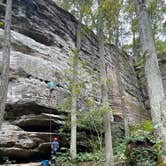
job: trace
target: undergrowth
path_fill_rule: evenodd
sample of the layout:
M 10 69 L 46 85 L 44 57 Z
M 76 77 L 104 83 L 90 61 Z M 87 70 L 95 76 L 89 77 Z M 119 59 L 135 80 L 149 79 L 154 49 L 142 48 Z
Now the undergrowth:
M 85 162 L 92 161 L 96 162 L 94 161 L 99 161 L 104 162 L 105 160 L 104 152 L 100 151 L 93 153 L 78 153 L 77 157 L 73 162 L 70 156 L 69 152 L 65 153 L 59 153 L 58 157 L 56 157 L 56 164 L 59 166 L 73 166 L 78 164 L 76 163 Z

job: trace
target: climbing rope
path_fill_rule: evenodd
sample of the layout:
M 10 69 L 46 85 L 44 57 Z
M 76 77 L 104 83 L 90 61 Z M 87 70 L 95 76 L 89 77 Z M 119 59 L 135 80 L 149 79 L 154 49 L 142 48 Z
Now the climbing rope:
M 51 117 L 52 110 L 50 109 L 49 114 L 51 115 L 49 116 L 50 145 L 52 141 L 52 118 Z M 52 96 L 51 96 L 51 93 L 49 97 L 49 100 L 48 100 L 49 101 L 49 104 L 48 105 L 51 106 L 52 105 L 52 100 L 51 99 Z M 57 90 L 57 88 L 55 88 L 55 92 Z M 56 101 L 57 101 L 57 95 L 56 95 Z M 58 93 L 57 93 L 58 94 Z
M 52 125 L 51 120 L 52 122 L 51 115 L 51 110 L 50 108 L 49 115 L 50 113 L 49 120 L 49 124 L 50 138 L 50 144 L 51 146 L 52 138 Z M 50 106 L 51 104 L 51 96 L 50 94 L 49 101 Z

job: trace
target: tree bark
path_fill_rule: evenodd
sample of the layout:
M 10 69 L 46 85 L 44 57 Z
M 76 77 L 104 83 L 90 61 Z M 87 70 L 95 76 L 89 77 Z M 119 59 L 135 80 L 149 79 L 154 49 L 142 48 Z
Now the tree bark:
M 115 46 L 118 48 L 120 45 L 119 41 L 120 33 L 119 34 L 120 28 L 120 14 L 123 4 L 123 0 L 120 1 L 121 5 L 118 10 L 117 21 L 116 19 L 115 26 Z
M 76 91 L 78 77 L 78 65 L 79 55 L 81 44 L 81 26 L 82 18 L 82 14 L 80 11 L 80 16 L 79 21 L 77 26 L 76 43 L 76 51 L 74 51 L 73 64 L 73 72 L 72 89 L 72 99 L 71 116 L 71 135 L 70 150 L 70 154 L 72 159 L 74 160 L 76 158 L 77 152 L 76 141 L 77 143 L 77 97 L 78 95 Z
M 123 115 L 124 126 L 125 132 L 125 137 L 127 138 L 129 135 L 129 129 L 127 115 L 127 111 L 124 95 L 124 88 L 122 82 L 122 80 L 120 74 L 120 58 L 118 52 L 116 55 L 115 61 L 116 59 L 115 63 L 116 63 L 115 67 L 116 65 L 116 74 L 117 78 L 118 86 L 121 102 L 121 108 Z M 120 22 L 119 20 L 121 8 L 119 8 L 118 13 L 116 24 L 116 32 L 115 45 L 118 49 L 119 45 L 119 28 Z M 123 0 L 121 0 L 121 7 L 123 4 Z
M 166 131 L 163 127 L 164 120 L 165 122 L 166 120 L 166 114 L 164 109 L 162 109 L 161 104 L 164 100 L 164 91 L 158 61 L 154 42 L 153 37 L 152 29 L 149 17 L 148 18 L 148 13 L 146 8 L 144 0 L 134 0 L 135 7 L 138 20 L 138 27 L 141 43 L 143 53 L 145 56 L 145 75 L 147 80 L 148 88 L 148 93 L 150 101 L 151 111 L 151 115 L 154 125 L 156 129 L 157 137 L 159 140 L 163 141 L 164 145 L 163 147 L 166 148 Z
M 100 69 L 101 93 L 101 102 L 102 106 L 106 106 L 105 105 L 109 106 L 108 95 L 107 78 L 106 69 L 105 60 L 104 41 L 103 26 L 103 22 L 104 22 L 102 13 L 99 8 L 98 28 L 98 44 L 99 48 L 100 64 Z M 103 116 L 104 127 L 105 137 L 105 142 L 106 160 L 106 166 L 114 166 L 113 150 L 112 145 L 112 141 L 111 124 L 111 119 L 113 119 L 112 116 L 113 118 L 112 112 L 110 112 L 106 111 Z M 99 4 L 100 6 L 100 1 Z
M 10 60 L 10 34 L 11 20 L 12 4 L 12 0 L 7 0 L 6 9 L 5 19 L 4 36 L 3 48 L 2 59 L 3 67 L 1 75 L 1 79 L 0 94 L 0 130 L 2 125 L 4 115 L 5 107 L 6 97 L 7 99 L 8 83 L 9 70 Z

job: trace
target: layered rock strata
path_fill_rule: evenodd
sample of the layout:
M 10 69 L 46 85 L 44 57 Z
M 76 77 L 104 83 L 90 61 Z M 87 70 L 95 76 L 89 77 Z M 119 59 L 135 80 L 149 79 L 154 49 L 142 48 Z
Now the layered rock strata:
M 13 3 L 11 44 L 12 48 L 11 52 L 10 77 L 6 107 L 6 112 L 5 121 L 0 136 L 0 152 L 1 156 L 7 156 L 14 159 L 30 160 L 42 156 L 48 155 L 50 150 L 49 143 L 50 135 L 60 135 L 62 146 L 68 146 L 70 137 L 64 134 L 61 135 L 58 131 L 64 127 L 67 115 L 67 113 L 58 111 L 57 104 L 61 103 L 66 97 L 70 95 L 70 87 L 68 81 L 65 82 L 66 77 L 66 73 L 70 68 L 70 61 L 75 47 L 77 20 L 69 13 L 56 6 L 52 0 L 14 0 Z M 141 102 L 140 86 L 138 86 L 137 79 L 133 65 L 133 60 L 123 52 L 111 45 L 106 45 L 105 47 L 107 70 L 108 77 L 110 81 L 109 86 L 110 91 L 109 95 L 115 119 L 115 123 L 121 121 L 124 116 L 124 111 L 127 116 L 129 124 L 141 121 L 147 115 Z M 85 100 L 89 97 L 94 97 L 96 102 L 100 102 L 99 79 L 99 59 L 97 43 L 97 37 L 91 32 L 83 34 L 81 43 L 80 68 L 81 73 L 79 78 L 86 82 L 83 93 Z M 53 94 L 49 98 L 49 92 L 47 82 L 54 79 L 58 82 L 63 85 L 64 88 L 57 87 Z M 0 18 L 3 22 L 4 16 L 5 6 L 1 3 L 0 8 Z M 2 56 L 3 31 L 4 30 L 0 29 L 0 53 Z M 85 101 L 80 101 L 79 106 L 82 109 L 86 109 L 82 103 Z M 126 102 L 122 108 L 122 98 Z M 52 125 L 50 132 L 50 120 Z M 117 62 L 117 54 L 119 58 Z M 82 148 L 85 146 L 80 144 Z M 120 90 L 124 92 L 122 94 Z

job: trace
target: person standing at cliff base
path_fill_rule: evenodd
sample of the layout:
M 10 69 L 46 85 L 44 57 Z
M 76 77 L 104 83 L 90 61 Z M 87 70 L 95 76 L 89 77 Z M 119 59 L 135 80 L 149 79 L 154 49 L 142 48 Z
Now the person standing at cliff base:
M 56 155 L 57 151 L 59 148 L 59 142 L 57 137 L 56 136 L 51 144 L 51 155 L 54 156 Z

